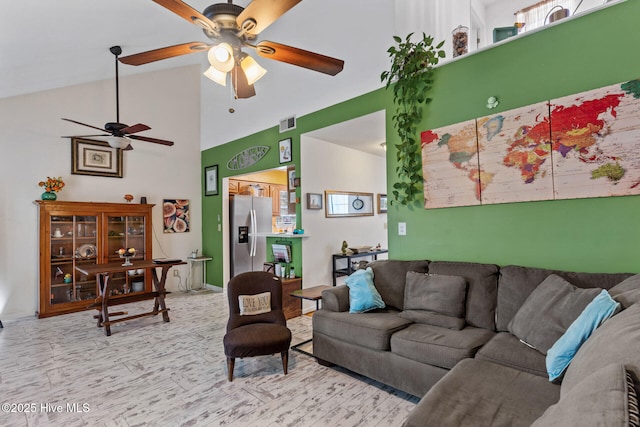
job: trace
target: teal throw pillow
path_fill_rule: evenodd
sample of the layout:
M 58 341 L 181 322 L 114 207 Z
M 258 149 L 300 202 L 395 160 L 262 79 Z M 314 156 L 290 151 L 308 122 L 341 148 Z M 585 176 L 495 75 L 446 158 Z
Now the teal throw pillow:
M 360 313 L 372 310 L 378 308 L 385 308 L 385 304 L 375 287 L 373 281 L 374 274 L 372 269 L 369 267 L 365 269 L 358 270 L 349 276 L 345 282 L 349 289 L 350 313 Z
M 550 382 L 560 378 L 580 347 L 601 324 L 615 313 L 620 308 L 620 304 L 613 300 L 606 290 L 602 290 L 584 309 L 581 313 L 547 352 L 546 361 L 546 365 Z

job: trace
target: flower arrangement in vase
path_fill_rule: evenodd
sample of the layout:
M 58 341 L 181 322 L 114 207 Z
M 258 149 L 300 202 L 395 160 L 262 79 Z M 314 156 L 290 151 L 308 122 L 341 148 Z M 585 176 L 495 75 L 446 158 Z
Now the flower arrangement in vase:
M 37 184 L 41 187 L 44 187 L 45 191 L 41 196 L 41 200 L 56 200 L 56 192 L 60 191 L 65 185 L 65 184 L 61 177 L 47 177 L 47 181 L 41 181 Z

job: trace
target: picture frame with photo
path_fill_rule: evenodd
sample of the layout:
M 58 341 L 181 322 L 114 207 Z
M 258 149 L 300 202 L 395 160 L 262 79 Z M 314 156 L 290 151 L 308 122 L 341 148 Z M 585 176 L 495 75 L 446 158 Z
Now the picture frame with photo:
M 323 207 L 323 196 L 322 194 L 314 193 L 307 193 L 307 209 L 312 210 L 321 210 Z
M 123 178 L 123 155 L 121 149 L 110 147 L 107 142 L 93 140 L 81 138 L 71 138 L 72 145 L 71 174 L 110 177 L 119 178 Z
M 279 164 L 288 163 L 292 161 L 292 138 L 288 138 L 279 141 L 278 151 L 279 153 Z
M 387 213 L 387 194 L 377 194 L 377 199 L 378 213 Z
M 207 196 L 219 195 L 218 176 L 218 165 L 212 165 L 205 167 L 204 172 L 205 185 L 204 186 L 204 195 Z

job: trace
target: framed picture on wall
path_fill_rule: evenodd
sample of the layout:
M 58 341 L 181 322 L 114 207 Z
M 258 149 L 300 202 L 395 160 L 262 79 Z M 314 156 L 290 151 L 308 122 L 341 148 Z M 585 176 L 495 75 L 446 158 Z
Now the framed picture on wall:
M 307 209 L 316 210 L 320 210 L 323 206 L 322 207 L 323 198 L 322 194 L 312 193 L 307 193 Z
M 214 165 L 205 167 L 205 196 L 218 195 L 218 165 Z
M 122 178 L 123 176 L 123 155 L 121 149 L 110 147 L 107 142 L 96 141 L 80 138 L 72 138 L 72 150 L 71 173 L 78 175 L 87 175 Z
M 378 213 L 387 213 L 387 195 L 385 194 L 379 194 L 377 195 L 378 209 Z
M 291 142 L 292 142 L 291 138 L 287 138 L 279 141 L 279 164 L 287 163 L 292 161 L 292 151 Z

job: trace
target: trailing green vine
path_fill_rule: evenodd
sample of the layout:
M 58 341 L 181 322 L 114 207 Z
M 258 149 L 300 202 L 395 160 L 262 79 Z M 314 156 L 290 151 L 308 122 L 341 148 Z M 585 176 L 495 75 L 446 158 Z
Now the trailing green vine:
M 393 193 L 395 200 L 402 205 L 406 205 L 416 200 L 422 189 L 422 175 L 420 146 L 417 131 L 417 126 L 423 118 L 422 107 L 432 101 L 427 95 L 432 86 L 433 80 L 433 66 L 437 64 L 440 58 L 445 58 L 445 53 L 441 48 L 445 42 L 440 42 L 437 46 L 433 45 L 433 37 L 424 34 L 421 40 L 417 42 L 411 42 L 412 32 L 404 41 L 399 37 L 393 36 L 397 46 L 390 47 L 387 51 L 392 61 L 391 69 L 381 74 L 381 81 L 386 83 L 386 89 L 393 88 L 393 100 L 396 107 L 396 113 L 392 118 L 393 123 L 401 142 L 395 146 L 397 150 L 397 164 L 396 171 L 399 179 L 393 186 Z

